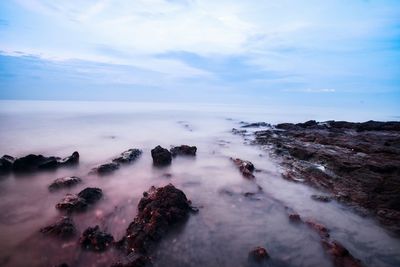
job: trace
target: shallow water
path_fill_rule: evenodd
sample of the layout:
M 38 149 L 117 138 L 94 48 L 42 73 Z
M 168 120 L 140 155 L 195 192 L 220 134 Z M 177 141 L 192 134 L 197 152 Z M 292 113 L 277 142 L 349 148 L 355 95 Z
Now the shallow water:
M 81 154 L 79 166 L 16 176 L 12 175 L 0 177 L 0 266 L 50 266 L 64 262 L 74 266 L 109 266 L 118 255 L 116 251 L 110 250 L 103 254 L 81 251 L 75 240 L 64 242 L 41 235 L 38 230 L 54 221 L 60 215 L 54 206 L 67 192 L 76 193 L 88 186 L 102 188 L 105 197 L 86 212 L 77 214 L 73 218 L 80 233 L 89 226 L 99 225 L 118 239 L 122 237 L 128 225 L 136 214 L 137 204 L 143 192 L 153 185 L 162 186 L 171 183 L 182 190 L 200 210 L 163 239 L 152 255 L 155 266 L 248 266 L 247 256 L 250 249 L 256 246 L 265 246 L 271 256 L 266 266 L 333 266 L 321 246 L 319 236 L 307 226 L 290 223 L 287 214 L 293 210 L 302 216 L 324 224 L 330 229 L 332 238 L 344 244 L 356 258 L 361 259 L 366 266 L 400 266 L 400 240 L 392 236 L 371 219 L 359 216 L 350 209 L 336 202 L 322 203 L 313 201 L 309 196 L 319 192 L 304 185 L 291 183 L 282 179 L 280 175 L 281 170 L 269 156 L 266 150 L 245 144 L 243 138 L 231 134 L 232 127 L 239 127 L 239 120 L 276 122 L 332 119 L 365 120 L 365 114 L 352 114 L 354 118 L 339 117 L 320 110 L 308 110 L 302 113 L 252 107 L 230 106 L 200 106 L 164 104 L 57 102 L 20 102 L 8 101 L 0 104 L 0 154 L 9 154 L 17 157 L 32 153 L 48 155 L 66 156 L 77 150 Z M 149 151 L 158 144 L 168 148 L 172 145 L 188 144 L 198 146 L 198 152 L 195 158 L 176 157 L 170 166 L 165 168 L 154 168 Z M 87 174 L 91 168 L 108 160 L 129 148 L 140 148 L 144 152 L 140 159 L 131 165 L 124 166 L 109 176 L 99 177 Z M 228 157 L 239 157 L 253 162 L 262 172 L 256 173 L 256 183 L 263 187 L 264 193 L 245 198 L 241 193 L 258 191 L 256 184 L 243 178 Z M 83 183 L 72 188 L 49 193 L 47 185 L 56 178 L 75 174 L 83 179 Z

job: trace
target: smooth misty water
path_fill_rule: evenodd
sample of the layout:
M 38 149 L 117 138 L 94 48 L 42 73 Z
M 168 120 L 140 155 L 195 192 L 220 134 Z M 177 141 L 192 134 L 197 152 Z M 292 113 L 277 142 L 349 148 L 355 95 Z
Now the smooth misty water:
M 354 118 L 343 117 L 328 110 L 309 110 L 301 114 L 296 110 L 234 106 L 199 106 L 164 104 L 157 105 L 128 103 L 42 102 L 24 102 L 2 101 L 0 105 L 0 153 L 21 156 L 31 153 L 48 155 L 67 156 L 77 149 L 81 156 L 79 166 L 74 168 L 60 168 L 54 171 L 15 176 L 0 177 L 0 266 L 50 266 L 64 262 L 74 266 L 109 266 L 117 255 L 113 250 L 103 253 L 83 252 L 74 240 L 65 242 L 41 235 L 38 230 L 54 221 L 60 215 L 54 206 L 68 192 L 75 193 L 88 186 L 101 187 L 105 197 L 86 212 L 74 215 L 74 220 L 80 233 L 89 226 L 99 225 L 118 239 L 122 237 L 129 223 L 135 217 L 137 204 L 143 192 L 153 185 L 160 186 L 172 183 L 183 191 L 201 211 L 190 217 L 188 221 L 164 238 L 152 255 L 156 266 L 247 266 L 247 252 L 255 246 L 266 246 L 271 256 L 267 266 L 333 266 L 321 246 L 319 236 L 306 226 L 289 223 L 287 207 L 297 212 L 304 218 L 311 218 L 326 225 L 331 231 L 332 238 L 342 242 L 354 256 L 360 259 L 368 266 L 400 266 L 400 240 L 392 237 L 371 219 L 360 217 L 347 208 L 335 202 L 318 204 L 309 197 L 317 192 L 309 187 L 288 182 L 280 178 L 280 169 L 269 157 L 267 152 L 257 147 L 244 144 L 242 137 L 231 135 L 231 127 L 239 127 L 239 120 L 272 122 L 337 119 L 366 120 L 368 115 L 351 113 Z M 150 150 L 158 144 L 168 148 L 172 145 L 188 144 L 198 146 L 197 158 L 176 158 L 169 167 L 159 169 L 152 166 Z M 129 148 L 141 148 L 144 153 L 137 162 L 121 168 L 111 175 L 105 177 L 89 176 L 88 171 L 93 167 L 108 160 Z M 240 193 L 256 191 L 255 184 L 243 178 L 230 161 L 231 156 L 250 160 L 262 171 L 256 174 L 256 182 L 263 187 L 265 193 L 254 199 L 242 197 Z M 73 188 L 49 193 L 47 185 L 56 178 L 76 174 L 85 182 Z M 223 194 L 227 190 L 237 193 L 233 195 Z

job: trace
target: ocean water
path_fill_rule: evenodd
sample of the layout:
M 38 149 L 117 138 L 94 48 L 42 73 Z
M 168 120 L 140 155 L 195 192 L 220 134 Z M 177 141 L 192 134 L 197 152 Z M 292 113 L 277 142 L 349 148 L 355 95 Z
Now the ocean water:
M 72 266 L 110 266 L 118 256 L 118 252 L 111 249 L 104 253 L 82 251 L 76 240 L 63 241 L 43 235 L 38 230 L 54 222 L 61 214 L 54 206 L 67 193 L 76 193 L 88 186 L 102 188 L 104 198 L 84 213 L 75 214 L 73 218 L 80 233 L 90 226 L 99 225 L 101 229 L 110 232 L 117 240 L 123 236 L 127 227 L 136 215 L 138 202 L 144 192 L 152 186 L 161 186 L 171 183 L 185 192 L 188 198 L 200 209 L 199 213 L 191 215 L 187 222 L 170 232 L 160 243 L 151 255 L 155 266 L 248 266 L 248 252 L 255 246 L 265 246 L 271 257 L 266 266 L 333 266 L 322 247 L 319 236 L 307 226 L 290 223 L 288 219 L 288 210 L 298 212 L 304 219 L 312 219 L 325 225 L 331 230 L 331 237 L 345 245 L 355 257 L 361 259 L 366 266 L 400 266 L 400 240 L 386 231 L 372 219 L 355 214 L 351 209 L 336 202 L 322 203 L 313 201 L 310 196 L 319 192 L 305 185 L 291 183 L 281 178 L 282 171 L 265 150 L 248 144 L 242 137 L 233 135 L 230 129 L 240 127 L 240 121 L 297 122 L 313 119 L 320 120 L 334 119 L 360 121 L 371 119 L 390 120 L 384 116 L 322 108 L 263 107 L 259 106 L 143 103 L 14 101 L 0 101 L 0 155 L 7 154 L 17 157 L 32 153 L 65 157 L 77 150 L 80 154 L 80 163 L 76 167 L 16 175 L 0 176 L 0 266 L 51 266 L 65 262 Z M 150 150 L 158 145 L 168 148 L 172 145 L 197 145 L 198 151 L 196 158 L 176 157 L 169 167 L 157 168 L 152 165 Z M 102 177 L 87 174 L 91 168 L 106 162 L 129 148 L 143 149 L 143 154 L 139 160 L 132 164 L 124 166 L 110 175 Z M 256 173 L 256 183 L 263 187 L 264 193 L 252 198 L 244 197 L 241 193 L 258 191 L 256 184 L 243 178 L 229 158 L 236 157 L 252 161 L 261 172 Z M 49 193 L 47 186 L 56 178 L 73 175 L 83 178 L 83 183 L 71 188 Z

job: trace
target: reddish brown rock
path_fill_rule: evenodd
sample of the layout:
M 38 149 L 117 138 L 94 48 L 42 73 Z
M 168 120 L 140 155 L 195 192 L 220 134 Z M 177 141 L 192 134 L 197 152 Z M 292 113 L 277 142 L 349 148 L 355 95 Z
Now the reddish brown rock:
M 266 249 L 262 247 L 256 247 L 250 251 L 249 254 L 249 258 L 258 262 L 260 262 L 268 259 L 269 257 L 269 255 Z
M 309 220 L 307 220 L 306 223 L 308 225 L 318 233 L 321 237 L 322 238 L 329 238 L 329 230 L 323 225 L 313 221 Z
M 238 168 L 244 177 L 250 179 L 254 179 L 255 177 L 253 173 L 255 169 L 254 165 L 249 161 L 247 161 L 237 158 L 236 159 L 232 158 L 231 159 Z
M 104 251 L 109 248 L 112 244 L 114 240 L 113 236 L 100 230 L 98 225 L 94 226 L 96 227 L 90 227 L 85 230 L 79 240 L 79 242 L 84 249 L 86 249 L 99 252 Z
M 330 241 L 321 241 L 323 242 L 323 246 L 327 252 L 332 258 L 335 267 L 361 267 L 363 266 L 360 260 L 354 258 L 346 248 L 338 242 L 336 241 L 328 242 Z

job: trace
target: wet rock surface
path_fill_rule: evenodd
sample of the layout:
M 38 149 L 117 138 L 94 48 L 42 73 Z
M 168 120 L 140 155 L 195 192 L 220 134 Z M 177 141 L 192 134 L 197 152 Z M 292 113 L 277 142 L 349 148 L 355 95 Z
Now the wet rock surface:
M 96 227 L 90 227 L 85 230 L 79 240 L 79 242 L 84 249 L 100 252 L 104 251 L 110 247 L 113 243 L 114 240 L 113 236 L 105 232 L 101 231 L 98 225 L 94 226 Z
M 332 194 L 336 200 L 368 210 L 378 218 L 380 222 L 396 233 L 400 234 L 400 181 L 400 122 L 382 122 L 370 121 L 362 123 L 357 123 L 338 121 L 329 121 L 325 122 L 308 121 L 308 122 L 295 124 L 289 123 L 283 123 L 269 129 L 255 132 L 255 143 L 271 148 L 286 171 L 282 176 L 286 179 L 297 182 L 304 182 Z
M 61 238 L 69 238 L 73 237 L 76 233 L 77 232 L 73 221 L 70 217 L 66 216 L 63 216 L 54 223 L 48 226 L 41 229 L 40 232 L 45 233 L 43 234 L 55 236 Z
M 112 163 L 106 163 L 92 169 L 91 173 L 96 173 L 100 175 L 105 175 L 113 172 L 118 169 L 119 169 L 119 164 L 114 162 L 110 162 Z
M 81 178 L 74 176 L 67 176 L 69 177 L 64 177 L 55 179 L 49 186 L 49 190 L 52 191 L 58 190 L 59 189 L 71 187 L 75 185 L 76 185 L 82 181 Z
M 151 151 L 151 155 L 153 160 L 153 164 L 156 166 L 165 166 L 170 164 L 172 160 L 172 156 L 171 152 L 164 148 L 158 145 L 153 149 Z
M 77 195 L 73 194 L 67 194 L 60 202 L 56 204 L 56 208 L 60 210 L 63 210 L 68 212 L 72 212 L 77 211 L 75 212 L 84 211 L 91 204 L 93 204 L 102 198 L 102 190 L 98 188 L 85 188 L 85 189 L 78 193 Z
M 243 176 L 249 179 L 254 179 L 255 177 L 253 173 L 255 170 L 255 168 L 253 164 L 249 161 L 244 160 L 237 158 L 231 158 L 231 159 L 235 165 L 236 165 Z
M 180 146 L 176 146 L 171 148 L 170 150 L 171 154 L 173 157 L 180 156 L 195 156 L 197 151 L 197 147 L 195 146 L 182 145 Z
M 138 214 L 128 227 L 124 238 L 118 242 L 120 247 L 129 255 L 133 251 L 138 255 L 147 255 L 153 246 L 160 241 L 162 237 L 166 235 L 173 226 L 183 222 L 188 218 L 190 212 L 194 210 L 191 206 L 191 202 L 187 199 L 185 194 L 180 190 L 176 188 L 171 184 L 165 185 L 167 186 L 157 188 L 152 186 L 148 191 L 143 193 L 143 196 L 138 205 Z M 118 265 L 121 266 L 142 266 L 140 265 Z
M 41 155 L 30 154 L 26 156 L 19 158 L 15 158 L 8 155 L 4 155 L 0 160 L 0 173 L 3 173 L 12 171 L 19 172 L 25 172 L 39 170 L 53 169 L 61 166 L 74 165 L 79 162 L 79 153 L 74 151 L 72 155 L 65 158 L 56 157 L 52 156 L 48 157 Z

